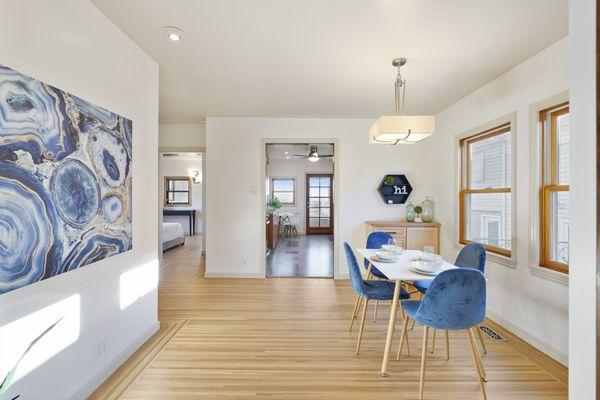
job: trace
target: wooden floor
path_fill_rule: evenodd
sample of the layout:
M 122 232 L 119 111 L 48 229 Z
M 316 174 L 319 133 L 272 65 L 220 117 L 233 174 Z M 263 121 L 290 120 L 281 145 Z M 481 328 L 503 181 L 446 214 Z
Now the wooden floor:
M 275 248 L 267 257 L 266 270 L 267 277 L 309 277 L 332 278 L 334 274 L 333 257 L 333 235 L 299 235 L 298 237 L 288 238 L 280 238 L 277 242 Z
M 417 327 L 409 333 L 411 356 L 391 361 L 390 376 L 383 378 L 380 374 L 388 311 L 387 307 L 380 307 L 380 318 L 376 323 L 369 318 L 360 356 L 354 355 L 356 331 L 347 332 L 347 322 L 353 306 L 354 295 L 347 281 L 324 279 L 202 279 L 203 268 L 198 251 L 190 240 L 186 245 L 166 253 L 159 288 L 159 316 L 162 329 L 106 382 L 90 399 L 156 400 L 175 399 L 378 399 L 418 399 L 418 383 L 421 330 Z M 489 353 L 483 358 L 488 376 L 488 399 L 567 399 L 566 369 L 507 333 L 508 342 L 486 341 Z M 451 359 L 446 362 L 443 337 L 439 335 L 435 353 L 429 355 L 424 399 L 482 399 L 465 335 L 451 332 Z M 394 350 L 398 343 L 398 335 L 395 340 Z

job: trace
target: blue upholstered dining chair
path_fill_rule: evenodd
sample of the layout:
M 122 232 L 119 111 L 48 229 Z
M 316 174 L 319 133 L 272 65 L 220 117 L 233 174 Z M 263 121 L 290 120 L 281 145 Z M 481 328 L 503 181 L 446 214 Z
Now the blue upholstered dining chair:
M 367 309 L 369 300 L 376 300 L 389 301 L 393 299 L 395 284 L 391 282 L 382 280 L 363 280 L 359 264 L 351 247 L 346 241 L 344 247 L 347 260 L 351 284 L 357 295 L 364 299 L 364 305 L 359 330 L 356 350 L 356 354 L 359 354 L 365 323 Z M 400 299 L 410 299 L 409 293 L 401 288 Z
M 462 248 L 457 257 L 454 264 L 460 268 L 473 268 L 485 273 L 486 255 L 486 249 L 482 244 L 475 242 L 470 242 Z M 430 280 L 417 280 L 412 283 L 418 291 L 422 293 L 425 293 L 432 281 Z M 481 331 L 478 325 L 476 331 L 484 354 L 487 354 L 487 350 L 485 344 Z M 445 332 L 446 336 L 446 352 L 447 360 L 449 357 L 449 345 L 448 332 Z M 435 346 L 436 330 L 434 330 L 432 336 L 433 336 L 432 341 L 431 352 L 433 353 Z
M 420 376 L 419 399 L 422 399 L 424 385 L 429 328 L 447 330 L 464 330 L 468 338 L 480 385 L 484 398 L 487 399 L 484 384 L 486 379 L 483 365 L 476 347 L 472 328 L 477 326 L 485 319 L 486 309 L 486 281 L 482 272 L 474 268 L 459 268 L 442 271 L 431 283 L 422 300 L 406 300 L 402 301 L 404 313 L 399 352 L 400 352 L 407 330 L 408 320 L 412 319 L 423 325 L 423 341 Z
M 376 231 L 370 233 L 368 236 L 366 246 L 367 249 L 380 249 L 384 244 L 388 244 L 393 238 L 389 233 L 385 232 Z M 366 278 L 370 280 L 373 276 L 379 279 L 383 279 L 387 280 L 387 277 L 382 273 L 366 258 L 364 261 L 364 266 L 366 270 Z M 361 296 L 357 295 L 349 326 L 349 331 L 351 331 L 360 307 Z M 377 318 L 378 301 L 375 302 L 374 317 L 375 322 Z
M 473 268 L 477 269 L 483 273 L 485 272 L 486 256 L 486 252 L 485 248 L 482 244 L 475 242 L 470 242 L 462 248 L 457 257 L 454 264 L 461 268 Z M 413 286 L 422 293 L 425 293 L 432 281 L 430 280 L 417 280 L 413 282 Z

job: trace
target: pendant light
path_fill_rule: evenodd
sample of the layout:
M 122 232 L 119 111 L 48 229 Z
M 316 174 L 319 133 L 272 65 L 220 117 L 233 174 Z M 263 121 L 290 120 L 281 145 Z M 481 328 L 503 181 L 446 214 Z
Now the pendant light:
M 426 138 L 435 133 L 435 116 L 425 116 L 421 115 L 415 116 L 403 115 L 405 95 L 406 81 L 402 79 L 400 68 L 407 63 L 405 58 L 397 58 L 393 60 L 392 65 L 397 68 L 397 74 L 395 84 L 395 115 L 391 116 L 381 116 L 371 127 L 369 135 L 369 139 L 370 143 L 390 144 L 394 145 L 399 144 L 412 144 Z

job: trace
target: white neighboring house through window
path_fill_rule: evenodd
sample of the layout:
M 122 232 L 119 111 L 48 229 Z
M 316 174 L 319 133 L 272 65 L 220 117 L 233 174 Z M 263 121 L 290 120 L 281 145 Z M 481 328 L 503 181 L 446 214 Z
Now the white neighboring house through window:
M 461 134 L 457 139 L 459 159 L 459 195 L 457 211 L 458 221 L 458 244 L 466 244 L 470 242 L 478 242 L 484 245 L 492 257 L 505 264 L 512 265 L 516 263 L 513 246 L 513 228 L 515 223 L 513 210 L 514 192 L 513 172 L 514 164 L 514 148 L 513 135 L 514 113 Z

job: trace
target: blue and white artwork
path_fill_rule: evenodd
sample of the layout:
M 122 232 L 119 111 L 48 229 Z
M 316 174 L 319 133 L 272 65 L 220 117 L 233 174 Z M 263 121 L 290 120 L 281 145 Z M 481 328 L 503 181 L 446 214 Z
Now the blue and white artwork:
M 6 67 L 0 66 L 0 294 L 52 277 L 132 249 L 132 226 L 131 203 L 132 121 L 63 91 Z

